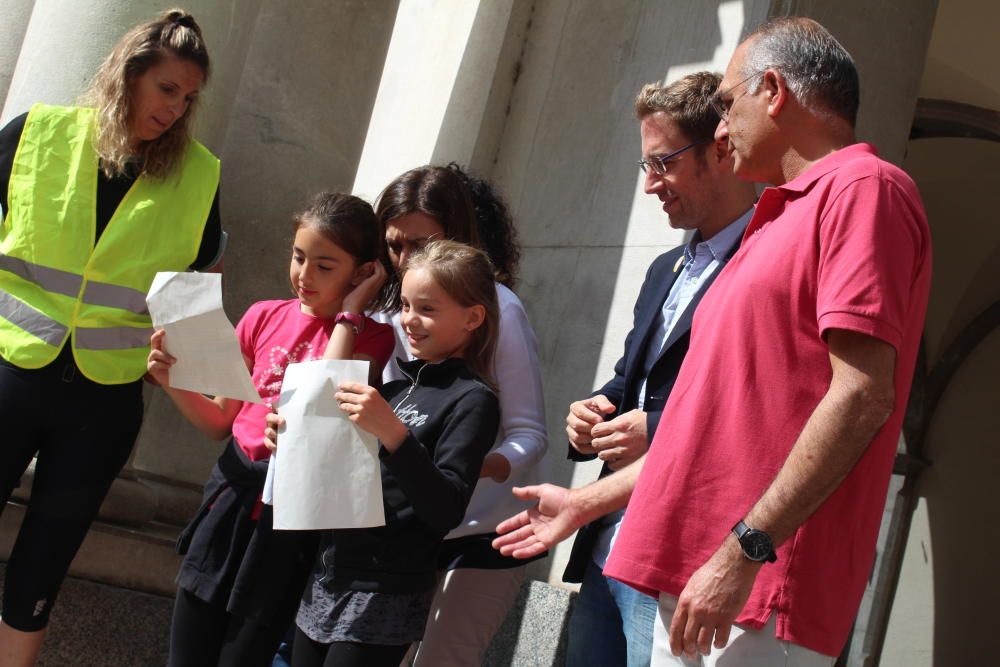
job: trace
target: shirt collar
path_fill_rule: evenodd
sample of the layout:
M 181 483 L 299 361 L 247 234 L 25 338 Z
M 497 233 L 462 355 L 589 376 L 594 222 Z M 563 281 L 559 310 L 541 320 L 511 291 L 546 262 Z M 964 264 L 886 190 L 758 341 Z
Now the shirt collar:
M 809 189 L 814 183 L 824 176 L 847 163 L 860 157 L 869 156 L 877 157 L 877 149 L 869 143 L 856 143 L 840 149 L 832 153 L 811 166 L 804 172 L 795 178 L 781 186 L 777 186 L 777 189 L 796 193 L 802 193 Z
M 707 246 L 715 260 L 723 261 L 728 257 L 735 246 L 740 242 L 746 227 L 754 212 L 754 208 L 752 207 L 730 224 L 707 241 L 702 242 L 700 230 L 696 232 L 684 250 L 685 263 L 693 261 L 698 246 L 702 244 Z
M 411 382 L 416 382 L 418 377 L 425 382 L 432 382 L 442 377 L 448 378 L 456 376 L 471 378 L 476 377 L 470 372 L 463 358 L 448 358 L 438 362 L 427 362 L 421 359 L 407 360 L 397 357 L 396 362 L 399 369 Z

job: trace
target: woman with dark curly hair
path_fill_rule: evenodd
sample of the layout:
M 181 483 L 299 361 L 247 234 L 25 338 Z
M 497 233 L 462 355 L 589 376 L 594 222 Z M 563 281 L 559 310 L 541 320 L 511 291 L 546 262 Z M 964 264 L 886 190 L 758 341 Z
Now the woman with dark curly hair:
M 461 525 L 447 535 L 439 560 L 439 583 L 415 665 L 480 664 L 491 640 L 509 610 L 525 577 L 525 562 L 503 557 L 491 547 L 494 525 L 524 505 L 513 496 L 510 489 L 543 480 L 547 443 L 537 341 L 521 301 L 512 290 L 520 253 L 512 220 L 503 201 L 489 184 L 468 174 L 454 163 L 447 167 L 425 166 L 401 174 L 381 193 L 375 212 L 384 226 L 391 268 L 398 270 L 415 250 L 440 237 L 463 242 L 483 249 L 493 263 L 500 310 L 500 329 L 493 369 L 501 407 L 500 433 L 485 461 L 478 484 Z M 398 314 L 381 316 L 393 323 L 397 336 L 396 356 L 411 359 L 403 343 L 405 337 Z M 396 365 L 389 363 L 383 376 L 387 380 L 402 377 Z M 389 312 L 399 311 L 398 297 L 380 305 Z
M 520 248 L 518 234 L 506 204 L 490 183 L 471 175 L 455 162 L 451 162 L 446 166 L 461 178 L 471 197 L 476 223 L 476 230 L 480 240 L 480 246 L 487 254 L 493 263 L 495 280 L 511 290 L 515 289 L 520 258 Z
M 198 96 L 209 74 L 209 58 L 199 25 L 187 11 L 171 10 L 125 34 L 101 66 L 82 107 L 60 107 L 38 104 L 0 130 L 0 203 L 4 216 L 0 237 L 0 415 L 8 429 L 0 448 L 0 511 L 37 452 L 31 496 L 7 566 L 0 634 L 0 665 L 30 665 L 35 663 L 54 602 L 68 568 L 112 483 L 130 455 L 143 416 L 142 385 L 152 328 L 144 297 L 157 272 L 212 267 L 224 244 L 216 204 L 220 161 L 190 136 L 189 129 Z

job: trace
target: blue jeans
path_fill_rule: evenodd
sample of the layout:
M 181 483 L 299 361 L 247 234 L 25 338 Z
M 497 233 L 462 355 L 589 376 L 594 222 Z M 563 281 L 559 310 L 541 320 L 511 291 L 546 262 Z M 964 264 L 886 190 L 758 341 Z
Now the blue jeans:
M 653 644 L 653 633 L 657 611 L 657 600 L 613 579 L 606 578 L 592 560 L 588 566 L 570 618 L 566 667 L 614 666 L 649 667 Z

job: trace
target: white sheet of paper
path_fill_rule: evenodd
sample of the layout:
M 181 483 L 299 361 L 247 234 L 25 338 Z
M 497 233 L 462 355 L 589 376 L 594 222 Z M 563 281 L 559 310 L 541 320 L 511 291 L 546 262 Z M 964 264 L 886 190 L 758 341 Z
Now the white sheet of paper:
M 156 275 L 147 295 L 147 303 L 155 328 L 166 330 L 165 350 L 177 359 L 170 371 L 170 386 L 209 395 L 226 397 L 254 403 L 262 403 L 253 383 L 233 327 L 223 311 L 220 273 L 193 273 L 161 272 Z
M 277 411 L 286 421 L 279 435 L 280 466 L 277 457 L 271 457 L 268 473 L 272 485 L 265 484 L 264 498 L 274 504 L 273 523 L 274 529 L 301 530 L 359 528 L 385 525 L 377 438 L 354 425 L 340 408 L 334 396 L 340 382 L 368 383 L 368 361 L 319 360 L 287 365 Z

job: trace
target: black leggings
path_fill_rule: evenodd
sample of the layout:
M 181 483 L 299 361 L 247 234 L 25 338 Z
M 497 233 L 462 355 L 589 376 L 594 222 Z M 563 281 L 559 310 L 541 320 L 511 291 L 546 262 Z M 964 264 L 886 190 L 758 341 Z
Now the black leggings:
M 87 380 L 73 364 L 67 347 L 54 362 L 39 370 L 24 370 L 0 359 L 0 421 L 6 430 L 0 441 L 0 509 L 1 513 L 33 456 L 37 453 L 31 496 L 7 565 L 2 613 L 3 622 L 16 630 L 30 632 L 44 629 L 64 577 L 112 483 L 128 459 L 140 427 L 143 411 L 141 381 L 120 385 L 103 385 Z
M 213 605 L 203 601 L 184 589 L 179 589 L 176 598 L 171 628 L 168 667 L 194 667 L 198 666 L 215 667 L 266 667 L 270 665 L 287 628 L 268 626 L 226 611 L 224 603 Z
M 410 645 L 382 645 L 347 642 L 337 642 L 326 644 L 314 641 L 297 628 L 292 651 L 292 667 L 398 667 L 408 651 Z

